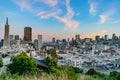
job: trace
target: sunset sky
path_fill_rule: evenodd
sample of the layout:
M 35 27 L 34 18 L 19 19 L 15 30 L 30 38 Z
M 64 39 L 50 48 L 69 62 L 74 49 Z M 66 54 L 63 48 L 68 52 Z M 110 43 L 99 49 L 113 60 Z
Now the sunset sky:
M 70 38 L 74 37 L 75 34 L 80 34 L 82 39 L 83 38 L 87 37 L 88 38 L 94 38 L 96 34 L 97 35 L 104 36 L 102 35 L 108 34 L 110 38 L 113 33 L 120 35 L 120 0 L 0 0 L 0 39 L 2 39 L 4 35 L 4 27 L 6 19 L 7 16 L 9 20 L 10 30 L 10 34 L 16 35 L 20 35 L 21 39 L 23 37 L 24 29 L 25 26 L 30 26 L 33 30 L 33 39 L 37 38 L 38 33 L 39 34 L 43 35 L 43 39 L 44 41 L 48 41 L 52 39 L 52 37 L 55 37 L 59 39 L 66 38 Z

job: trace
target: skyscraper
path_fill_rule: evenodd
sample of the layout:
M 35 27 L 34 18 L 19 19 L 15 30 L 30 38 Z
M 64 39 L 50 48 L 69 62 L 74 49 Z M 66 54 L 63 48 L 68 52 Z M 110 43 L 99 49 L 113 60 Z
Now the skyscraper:
M 55 43 L 55 37 L 52 38 L 52 43 Z
M 100 40 L 100 36 L 98 34 L 96 37 L 95 35 L 95 39 L 98 43 Z
M 104 35 L 104 40 L 108 40 L 108 35 Z
M 77 43 L 78 42 L 80 41 L 80 35 L 78 34 L 79 35 L 75 35 L 75 39 Z
M 5 28 L 4 41 L 3 47 L 9 48 L 10 46 L 9 33 L 9 29 L 8 18 L 6 20 Z
M 32 41 L 32 28 L 30 27 L 25 27 L 24 30 L 24 41 Z
M 14 40 L 14 36 L 12 35 L 10 35 L 10 41 L 13 41 Z
M 117 37 L 115 33 L 113 34 L 112 35 L 112 39 L 113 41 L 117 40 Z
M 37 51 L 38 49 L 38 40 L 36 38 L 34 41 L 34 46 Z
M 38 35 L 38 49 L 41 49 L 42 47 L 42 35 Z
M 10 35 L 10 45 L 11 47 L 14 43 L 14 35 Z
M 15 35 L 15 40 L 19 40 L 19 35 Z

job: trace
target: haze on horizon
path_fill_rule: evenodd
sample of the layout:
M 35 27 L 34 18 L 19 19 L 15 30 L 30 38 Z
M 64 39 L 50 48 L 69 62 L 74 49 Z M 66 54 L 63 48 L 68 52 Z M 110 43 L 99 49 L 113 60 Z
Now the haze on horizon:
M 4 35 L 4 27 L 6 19 L 7 16 L 9 19 L 10 30 L 10 34 L 16 35 L 20 35 L 22 39 L 24 32 L 24 27 L 29 26 L 32 28 L 33 32 L 33 39 L 37 38 L 38 33 L 39 34 L 43 35 L 43 39 L 44 41 L 48 41 L 52 39 L 52 37 L 55 37 L 59 39 L 66 38 L 71 38 L 75 36 L 76 34 L 80 34 L 82 39 L 83 38 L 87 37 L 88 38 L 94 38 L 96 34 L 97 35 L 104 36 L 102 35 L 108 34 L 110 38 L 113 33 L 120 35 L 120 17 L 119 12 L 120 14 L 120 8 L 119 3 L 120 5 L 120 0 L 1 0 L 0 3 L 0 39 L 2 39 Z

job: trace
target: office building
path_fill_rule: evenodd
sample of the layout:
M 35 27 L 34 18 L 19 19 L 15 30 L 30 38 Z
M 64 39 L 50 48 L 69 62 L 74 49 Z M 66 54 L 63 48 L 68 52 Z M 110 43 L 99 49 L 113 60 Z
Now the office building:
M 41 49 L 42 47 L 42 35 L 38 35 L 38 49 Z
M 80 35 L 78 34 L 79 35 L 75 35 L 75 39 L 77 43 L 78 42 L 80 41 Z
M 36 38 L 34 41 L 34 46 L 35 50 L 38 50 L 38 40 Z
M 19 35 L 15 35 L 15 40 L 19 40 Z
M 12 35 L 10 35 L 10 41 L 13 41 L 14 40 L 14 36 Z
M 32 28 L 30 27 L 25 27 L 24 30 L 24 41 L 32 41 Z
M 108 35 L 104 35 L 104 40 L 108 40 Z
M 100 36 L 98 34 L 96 37 L 95 35 L 95 39 L 98 43 L 100 40 Z
M 55 37 L 52 38 L 52 43 L 55 43 Z
M 112 40 L 114 41 L 118 39 L 119 38 L 115 35 L 117 34 L 112 34 Z
M 14 43 L 15 45 L 14 39 L 14 35 L 10 35 L 10 45 L 11 47 Z

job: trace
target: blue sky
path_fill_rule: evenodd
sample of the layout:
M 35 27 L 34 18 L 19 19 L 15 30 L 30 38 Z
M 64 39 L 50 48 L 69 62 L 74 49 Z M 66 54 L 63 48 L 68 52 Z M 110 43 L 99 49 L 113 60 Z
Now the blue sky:
M 70 38 L 74 37 L 75 34 L 80 34 L 82 39 L 83 38 L 87 37 L 90 38 L 94 38 L 96 34 L 97 35 L 103 36 L 103 35 L 107 34 L 111 37 L 112 34 L 115 33 L 119 36 L 120 34 L 120 8 L 119 3 L 120 5 L 120 0 L 0 0 L 0 38 L 3 38 L 5 21 L 7 16 L 9 18 L 10 30 L 10 34 L 16 34 L 21 36 L 21 38 L 23 37 L 23 33 L 24 29 L 25 26 L 29 26 L 32 27 L 33 31 L 33 39 L 37 38 L 38 33 L 43 35 L 43 40 L 51 40 L 53 36 L 59 39 L 66 38 Z

